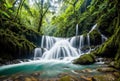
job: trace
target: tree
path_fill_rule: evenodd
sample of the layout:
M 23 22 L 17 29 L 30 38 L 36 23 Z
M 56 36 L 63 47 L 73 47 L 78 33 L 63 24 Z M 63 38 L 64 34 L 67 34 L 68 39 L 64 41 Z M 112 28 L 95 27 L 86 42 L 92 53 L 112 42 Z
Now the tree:
M 50 0 L 44 1 L 46 0 L 35 0 L 35 3 L 39 9 L 39 22 L 38 27 L 38 31 L 39 33 L 42 26 L 42 23 L 43 19 L 48 11 L 50 7 Z
M 24 4 L 25 0 L 20 0 L 20 3 L 18 7 L 17 12 L 15 17 L 15 21 L 19 13 L 22 8 L 23 4 Z M 18 0 L 16 0 L 15 4 L 17 1 Z

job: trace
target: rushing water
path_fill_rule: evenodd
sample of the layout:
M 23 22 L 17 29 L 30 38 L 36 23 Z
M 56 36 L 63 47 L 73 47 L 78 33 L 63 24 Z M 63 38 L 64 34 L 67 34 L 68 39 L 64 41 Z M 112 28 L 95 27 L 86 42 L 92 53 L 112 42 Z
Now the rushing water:
M 35 49 L 34 56 L 34 60 L 30 62 L 25 62 L 18 64 L 8 65 L 0 67 L 0 76 L 7 76 L 15 74 L 28 74 L 33 73 L 38 71 L 42 73 L 40 77 L 46 78 L 44 77 L 53 77 L 57 76 L 61 73 L 67 72 L 74 73 L 75 73 L 74 70 L 82 70 L 87 68 L 91 68 L 93 69 L 99 66 L 95 64 L 91 65 L 81 66 L 83 65 L 76 65 L 72 64 L 72 61 L 76 58 L 77 58 L 81 55 L 87 53 L 84 51 L 82 51 L 82 47 L 83 49 L 86 45 L 85 44 L 85 37 L 82 35 L 77 36 L 78 34 L 78 23 L 76 26 L 76 36 L 69 38 L 62 38 L 47 36 L 42 36 L 42 40 L 41 45 L 40 47 Z M 87 38 L 87 46 L 89 47 L 89 51 L 86 52 L 89 52 L 91 51 L 90 45 L 90 37 L 89 33 L 96 29 L 97 25 L 96 23 L 92 28 L 87 35 L 86 40 Z M 101 41 L 103 42 L 108 39 L 102 34 L 101 35 Z
M 78 34 L 78 23 L 76 26 L 76 37 Z
M 91 65 L 84 65 L 86 66 L 82 65 L 75 65 L 70 62 L 65 61 L 51 60 L 52 61 L 46 60 L 42 60 L 44 61 L 36 61 L 26 62 L 18 64 L 4 66 L 0 67 L 0 76 L 4 76 L 2 75 L 7 76 L 13 75 L 24 74 L 31 74 L 36 72 L 40 72 L 41 73 L 40 77 L 42 78 L 46 78 L 47 76 L 47 78 L 56 77 L 60 74 L 63 73 L 72 73 L 70 74 L 74 73 L 72 74 L 76 73 L 73 71 L 77 70 L 81 70 L 89 68 L 94 69 L 98 67 L 100 65 L 95 64 Z

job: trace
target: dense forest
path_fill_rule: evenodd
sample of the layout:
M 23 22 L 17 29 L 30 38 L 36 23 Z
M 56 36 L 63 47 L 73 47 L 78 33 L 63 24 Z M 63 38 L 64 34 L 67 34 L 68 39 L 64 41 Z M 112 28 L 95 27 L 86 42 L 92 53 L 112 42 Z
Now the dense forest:
M 97 77 L 98 80 L 86 80 L 70 80 L 71 77 L 63 77 L 59 80 L 62 81 L 119 81 L 120 77 L 118 77 L 120 74 L 120 1 L 118 0 L 0 0 L 0 66 L 11 64 L 16 64 L 18 59 L 30 59 L 35 56 L 34 55 L 34 51 L 36 47 L 40 47 L 42 43 L 42 40 L 43 36 L 48 36 L 60 38 L 70 38 L 69 40 L 76 36 L 76 40 L 77 40 L 77 36 L 80 36 L 80 38 L 82 34 L 85 39 L 84 38 L 84 43 L 86 46 L 87 42 L 87 37 L 89 33 L 90 41 L 90 45 L 83 48 L 83 50 L 85 50 L 89 48 L 95 48 L 95 50 L 93 50 L 86 54 L 84 54 L 78 58 L 73 61 L 73 64 L 82 65 L 90 65 L 95 63 L 97 58 L 103 58 L 104 61 L 110 61 L 106 64 L 113 68 L 117 70 L 118 73 L 116 73 L 117 79 L 112 80 L 108 80 L 104 79 L 106 77 Z M 106 38 L 106 41 L 102 43 L 101 41 L 101 37 L 103 34 Z M 93 26 L 97 26 L 96 27 L 95 29 L 91 31 L 91 30 Z M 29 81 L 33 81 L 35 80 L 31 80 Z M 38 81 L 40 80 L 36 80 L 34 81 Z M 44 49 L 43 47 L 40 48 Z M 75 28 L 78 27 L 77 29 Z M 77 35 L 76 33 L 77 30 Z M 12 62 L 14 63 L 9 63 Z M 0 77 L 1 79 L 1 74 Z M 25 80 L 28 81 L 30 80 Z

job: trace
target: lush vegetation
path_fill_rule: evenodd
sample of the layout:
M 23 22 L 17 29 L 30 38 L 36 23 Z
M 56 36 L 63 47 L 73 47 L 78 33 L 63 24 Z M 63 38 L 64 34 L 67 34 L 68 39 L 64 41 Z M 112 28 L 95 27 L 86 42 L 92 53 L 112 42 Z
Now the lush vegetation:
M 0 43 L 4 46 L 8 44 L 8 48 L 4 47 L 4 50 L 0 53 L 3 54 L 3 51 L 7 50 L 12 43 L 13 47 L 10 48 L 15 50 L 10 53 L 12 54 L 17 53 L 14 51 L 29 49 L 28 51 L 33 49 L 33 47 L 38 46 L 40 45 L 41 37 L 40 35 L 44 34 L 45 35 L 49 35 L 63 37 L 70 37 L 75 35 L 76 24 L 78 24 L 78 31 L 79 35 L 82 34 L 86 34 L 91 28 L 91 27 L 97 23 L 97 29 L 90 33 L 90 37 L 91 41 L 90 40 L 91 45 L 100 45 L 101 43 L 100 38 L 101 40 L 100 32 L 109 38 L 109 40 L 105 43 L 98 49 L 97 54 L 103 56 L 107 56 L 106 54 L 111 57 L 113 56 L 117 58 L 114 59 L 119 61 L 119 47 L 120 49 L 119 40 L 119 28 L 120 18 L 119 13 L 120 15 L 119 5 L 119 1 L 117 0 L 111 2 L 110 0 L 101 0 L 103 1 L 97 0 L 62 0 L 56 0 L 55 2 L 52 0 L 5 0 L 1 0 L 0 3 L 0 34 L 1 38 Z M 9 39 L 5 41 L 4 42 L 5 39 Z M 17 46 L 17 49 L 13 49 L 16 48 Z M 3 48 L 2 46 L 1 49 Z
M 120 58 L 119 60 L 120 54 L 120 42 L 119 44 L 120 38 L 120 20 L 119 22 L 120 18 L 120 11 L 119 7 L 120 2 L 117 0 L 111 2 L 110 0 L 105 0 L 101 1 L 97 0 L 96 2 L 96 0 L 92 0 L 91 6 L 89 7 L 88 11 L 87 11 L 82 14 L 88 14 L 92 15 L 88 17 L 86 16 L 85 16 L 87 19 L 83 20 L 88 22 L 90 24 L 91 21 L 87 21 L 88 18 L 89 20 L 93 20 L 98 24 L 98 28 L 100 31 L 101 32 L 109 38 L 107 41 L 96 50 L 92 53 L 90 55 L 93 54 L 92 55 L 101 57 L 114 58 L 113 62 L 111 64 L 110 62 L 110 66 L 112 64 L 113 67 L 120 68 Z M 78 59 L 77 59 L 76 63 L 80 61 L 83 57 L 86 58 L 89 56 L 89 54 L 83 56 Z M 97 36 L 97 34 L 94 30 L 92 33 L 94 34 L 95 32 Z M 90 63 L 92 62 L 90 61 L 89 61 Z M 81 61 L 80 65 L 82 63 Z

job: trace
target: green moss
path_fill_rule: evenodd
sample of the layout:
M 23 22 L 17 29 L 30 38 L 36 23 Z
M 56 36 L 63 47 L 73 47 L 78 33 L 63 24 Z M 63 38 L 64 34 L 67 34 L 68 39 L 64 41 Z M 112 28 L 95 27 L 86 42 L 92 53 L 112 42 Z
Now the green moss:
M 31 42 L 32 42 L 36 45 L 39 46 L 41 42 L 41 38 L 43 38 L 39 35 L 41 34 L 31 29 L 28 29 L 28 28 L 24 26 L 11 21 L 6 21 L 2 24 L 6 27 L 3 27 L 1 28 L 6 30 L 7 29 L 14 33 L 15 34 L 17 35 L 15 36 L 20 36 L 25 38 L 23 39 L 26 39 Z M 39 41 L 39 42 L 38 43 L 38 41 Z
M 119 60 L 120 56 L 120 42 L 119 44 L 120 38 L 120 26 L 116 26 L 116 30 L 114 34 L 113 33 L 112 37 L 109 38 L 108 41 L 107 41 L 98 49 L 97 54 L 97 55 L 106 57 L 110 57 L 115 58 L 114 67 L 119 69 L 120 67 L 120 58 Z
M 120 77 L 116 80 L 119 81 L 120 81 Z
M 71 80 L 70 76 L 65 76 L 61 78 L 60 81 L 71 81 Z
M 90 34 L 90 41 L 91 45 L 100 45 L 101 43 L 101 35 L 97 30 L 93 30 Z
M 25 54 L 31 54 L 31 53 L 35 47 L 35 45 L 24 38 L 22 37 L 17 36 L 11 31 L 7 29 L 8 30 L 0 30 L 0 40 L 1 38 L 0 43 L 0 47 L 1 51 L 0 49 L 1 58 L 5 59 L 10 57 L 10 59 L 13 58 L 11 59 L 15 58 L 17 59 L 18 58 L 25 57 Z
M 77 64 L 86 65 L 87 64 L 91 64 L 95 62 L 95 58 L 93 54 L 83 54 L 85 55 L 81 55 L 78 59 L 74 60 L 74 62 L 72 63 Z

